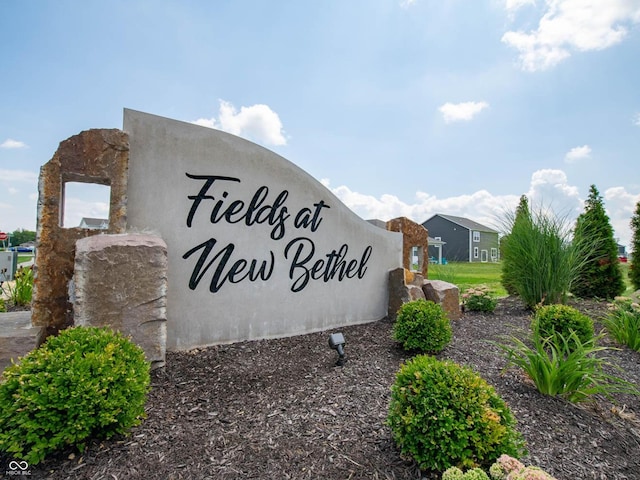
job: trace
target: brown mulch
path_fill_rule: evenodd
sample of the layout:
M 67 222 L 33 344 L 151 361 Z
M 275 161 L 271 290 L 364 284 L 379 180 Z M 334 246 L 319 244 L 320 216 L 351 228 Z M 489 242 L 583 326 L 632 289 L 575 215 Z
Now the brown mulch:
M 346 339 L 347 364 L 343 367 L 333 366 L 337 356 L 327 345 L 329 331 L 283 339 L 247 342 L 167 355 L 167 367 L 152 373 L 152 388 L 147 407 L 148 418 L 129 437 L 91 443 L 83 454 L 64 451 L 31 468 L 31 478 L 66 479 L 385 479 L 439 479 L 439 475 L 420 472 L 413 461 L 401 458 L 385 423 L 393 378 L 401 363 L 410 357 L 391 340 L 391 322 L 383 321 L 340 329 Z M 522 374 L 513 368 L 504 373 L 505 359 L 488 340 L 500 340 L 502 335 L 525 332 L 531 318 L 519 301 L 510 298 L 501 300 L 495 314 L 466 313 L 461 320 L 453 322 L 454 340 L 438 357 L 474 367 L 509 404 L 528 445 L 529 454 L 523 462 L 538 465 L 560 480 L 640 479 L 640 397 L 616 395 L 615 404 L 602 397 L 577 405 L 564 400 L 541 395 Z M 607 353 L 622 369 L 621 376 L 640 387 L 640 353 L 624 349 Z M 581 302 L 578 306 L 596 318 L 604 313 L 606 305 L 598 302 Z

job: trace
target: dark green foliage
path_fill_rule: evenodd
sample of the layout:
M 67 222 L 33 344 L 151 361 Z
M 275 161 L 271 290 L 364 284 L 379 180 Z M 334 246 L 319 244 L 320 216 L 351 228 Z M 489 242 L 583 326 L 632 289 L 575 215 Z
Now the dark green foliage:
M 50 337 L 43 345 L 22 358 L 20 362 L 7 368 L 3 373 L 4 379 L 0 385 L 0 450 L 15 458 L 27 460 L 31 465 L 39 463 L 47 454 L 67 446 L 74 446 L 82 451 L 89 437 L 108 438 L 116 434 L 124 434 L 144 417 L 144 409 L 150 381 L 149 366 L 141 349 L 120 334 L 107 329 L 77 327 L 63 331 L 56 337 Z
M 501 283 L 509 295 L 518 295 L 517 284 L 517 268 L 515 263 L 518 259 L 508 253 L 505 254 L 505 246 L 508 244 L 510 235 L 508 234 L 501 238 L 501 260 L 502 268 Z M 532 220 L 528 202 L 526 195 L 522 195 L 516 210 L 512 228 L 523 223 L 530 223 Z
M 628 275 L 634 290 L 640 290 L 640 202 L 638 202 L 630 223 L 632 234 L 632 257 Z
M 520 434 L 515 428 L 515 419 L 507 406 L 491 386 L 472 370 L 450 361 L 442 361 L 426 355 L 419 355 L 403 364 L 398 373 L 393 387 L 387 422 L 391 429 L 394 439 L 404 454 L 412 457 L 423 470 L 443 471 L 452 466 L 463 467 L 489 466 L 502 454 L 518 456 L 524 453 L 524 442 Z
M 544 306 L 538 309 L 535 314 L 532 323 L 532 329 L 538 332 L 542 338 L 546 338 L 560 334 L 566 338 L 569 338 L 572 331 L 576 334 L 583 344 L 594 337 L 594 328 L 592 319 L 570 306 L 557 304 Z
M 407 350 L 419 350 L 423 352 L 439 352 L 451 341 L 452 332 L 449 320 L 441 306 L 433 302 L 422 299 L 406 303 L 398 310 L 397 318 L 394 325 L 394 338 Z
M 619 265 L 617 245 L 613 235 L 613 229 L 604 208 L 602 199 L 596 187 L 592 184 L 589 196 L 585 203 L 585 211 L 577 218 L 573 243 L 579 245 L 588 242 L 595 246 L 586 252 L 587 257 L 578 272 L 578 276 L 570 291 L 580 298 L 602 298 L 611 299 L 623 293 L 625 289 L 622 273 Z
M 24 243 L 29 242 L 35 241 L 36 237 L 36 232 L 22 229 L 18 229 L 11 233 L 10 237 L 11 243 L 14 246 L 20 245 Z

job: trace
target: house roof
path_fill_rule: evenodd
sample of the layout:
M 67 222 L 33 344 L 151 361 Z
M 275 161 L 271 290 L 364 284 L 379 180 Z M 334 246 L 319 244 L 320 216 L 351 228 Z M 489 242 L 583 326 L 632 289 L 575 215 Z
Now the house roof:
M 435 214 L 424 222 L 423 225 L 434 217 L 438 216 L 469 230 L 484 231 L 482 232 L 500 233 L 494 229 L 481 224 L 472 220 L 462 217 L 455 216 L 442 214 Z
M 441 240 L 437 240 L 429 236 L 428 238 L 428 242 L 430 246 L 444 245 L 447 243 Z

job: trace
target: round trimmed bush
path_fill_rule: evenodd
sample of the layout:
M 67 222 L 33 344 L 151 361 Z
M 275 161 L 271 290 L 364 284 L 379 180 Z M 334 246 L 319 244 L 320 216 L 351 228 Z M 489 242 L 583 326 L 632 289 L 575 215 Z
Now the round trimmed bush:
M 471 469 L 464 472 L 460 469 L 456 467 L 450 467 L 442 474 L 441 480 L 490 480 L 488 475 L 482 470 L 478 468 Z
M 501 454 L 517 456 L 524 453 L 524 441 L 515 427 L 515 419 L 507 406 L 491 386 L 472 370 L 450 361 L 441 361 L 428 355 L 418 355 L 401 366 L 393 386 L 387 422 L 392 431 L 393 437 L 403 454 L 412 457 L 422 470 L 443 471 L 452 466 L 466 468 L 491 465 Z
M 420 299 L 403 304 L 398 311 L 394 327 L 394 338 L 407 350 L 417 350 L 436 353 L 441 351 L 451 341 L 452 332 L 449 320 L 441 306 L 431 301 Z
M 591 318 L 583 314 L 576 309 L 566 305 L 555 304 L 541 307 L 535 313 L 532 323 L 532 329 L 538 332 L 542 338 L 546 338 L 554 336 L 559 333 L 567 340 L 570 336 L 572 330 L 574 332 L 582 344 L 594 338 L 594 326 Z
M 16 458 L 25 460 L 32 465 L 39 463 L 47 454 L 67 446 L 74 446 L 82 452 L 89 437 L 108 438 L 116 434 L 124 434 L 144 418 L 144 407 L 150 383 L 149 366 L 142 349 L 120 334 L 105 328 L 77 327 L 62 331 L 57 337 L 50 337 L 45 343 L 22 358 L 20 362 L 5 369 L 0 387 L 0 450 Z

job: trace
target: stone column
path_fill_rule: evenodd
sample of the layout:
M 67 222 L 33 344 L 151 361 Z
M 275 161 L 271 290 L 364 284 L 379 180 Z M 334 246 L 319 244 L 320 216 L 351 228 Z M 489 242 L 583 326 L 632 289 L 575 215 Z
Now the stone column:
M 39 180 L 38 218 L 34 275 L 34 289 L 32 305 L 32 325 L 46 327 L 47 336 L 73 324 L 73 308 L 68 295 L 69 283 L 73 275 L 76 240 L 101 233 L 122 233 L 126 231 L 127 175 L 129 155 L 128 134 L 116 129 L 95 129 L 82 132 L 62 142 L 51 160 L 41 168 Z M 64 188 L 66 182 L 82 182 L 111 186 L 109 224 L 107 230 L 95 230 L 80 228 L 63 228 L 64 208 Z

